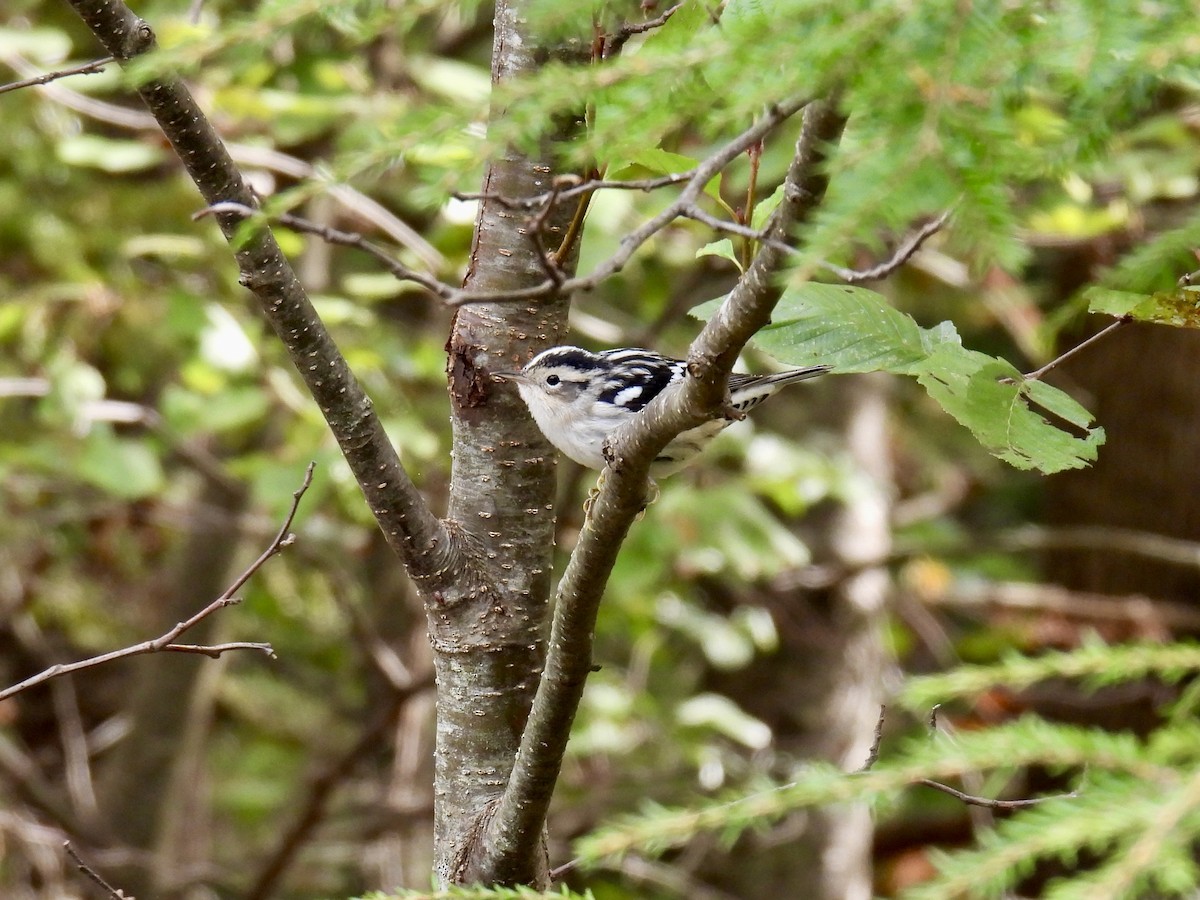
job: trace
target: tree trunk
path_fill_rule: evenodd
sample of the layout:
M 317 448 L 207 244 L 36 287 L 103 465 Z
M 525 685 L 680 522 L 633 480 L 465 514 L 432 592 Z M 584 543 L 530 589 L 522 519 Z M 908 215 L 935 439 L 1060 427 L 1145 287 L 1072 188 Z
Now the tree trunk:
M 468 880 L 545 883 L 545 853 L 534 853 L 517 871 L 500 875 L 472 870 L 471 861 L 492 805 L 508 780 L 543 665 L 554 546 L 555 455 L 514 390 L 494 383 L 489 372 L 519 368 L 535 351 L 557 343 L 566 330 L 567 299 L 554 297 L 529 301 L 473 305 L 458 310 L 448 344 L 454 451 L 448 521 L 479 553 L 482 577 L 452 609 L 440 608 L 436 596 L 428 606 L 438 688 L 435 791 L 435 853 L 437 877 L 443 885 Z M 478 218 L 466 287 L 483 291 L 513 290 L 541 283 L 548 277 L 530 233 L 532 213 L 515 212 L 496 200 L 483 200 Z M 523 17 L 521 0 L 501 1 L 496 8 L 493 65 L 494 84 L 535 70 L 549 54 L 538 46 Z M 514 198 L 542 194 L 551 188 L 553 162 L 509 151 L 490 163 L 482 191 Z M 559 203 L 541 225 L 547 247 L 557 248 L 565 234 L 575 205 Z M 563 265 L 573 268 L 573 252 Z

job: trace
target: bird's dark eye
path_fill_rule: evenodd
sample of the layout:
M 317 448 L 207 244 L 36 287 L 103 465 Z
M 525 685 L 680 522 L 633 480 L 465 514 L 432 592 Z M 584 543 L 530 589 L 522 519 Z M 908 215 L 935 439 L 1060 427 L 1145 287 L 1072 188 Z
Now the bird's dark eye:
M 551 374 L 546 377 L 546 384 L 553 387 L 558 385 L 561 381 L 560 377 L 556 374 Z

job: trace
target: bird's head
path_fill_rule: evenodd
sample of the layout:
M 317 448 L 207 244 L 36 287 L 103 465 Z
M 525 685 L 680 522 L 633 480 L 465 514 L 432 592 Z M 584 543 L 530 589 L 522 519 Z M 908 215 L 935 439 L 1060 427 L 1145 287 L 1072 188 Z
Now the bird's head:
M 520 371 L 502 371 L 493 373 L 494 377 L 513 382 L 517 387 L 522 398 L 531 409 L 561 410 L 585 398 L 589 387 L 596 383 L 605 365 L 600 356 L 578 347 L 560 346 L 544 351 L 533 358 Z

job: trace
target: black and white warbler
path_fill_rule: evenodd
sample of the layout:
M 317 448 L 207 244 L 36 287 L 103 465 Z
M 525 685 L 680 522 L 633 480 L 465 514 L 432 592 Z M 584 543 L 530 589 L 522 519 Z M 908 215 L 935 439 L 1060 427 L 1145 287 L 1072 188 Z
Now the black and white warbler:
M 576 462 L 596 470 L 605 468 L 603 452 L 605 441 L 618 427 L 630 420 L 666 388 L 687 378 L 687 362 L 637 348 L 621 348 L 595 353 L 573 346 L 558 346 L 539 353 L 518 372 L 494 372 L 494 376 L 514 382 L 540 430 L 559 451 Z M 828 372 L 829 366 L 815 366 L 769 375 L 732 374 L 729 379 L 730 405 L 740 413 L 753 408 L 787 384 L 812 378 Z M 683 466 L 708 445 L 711 439 L 731 423 L 733 418 L 722 417 L 683 433 L 666 446 L 651 466 L 653 476 L 667 475 Z

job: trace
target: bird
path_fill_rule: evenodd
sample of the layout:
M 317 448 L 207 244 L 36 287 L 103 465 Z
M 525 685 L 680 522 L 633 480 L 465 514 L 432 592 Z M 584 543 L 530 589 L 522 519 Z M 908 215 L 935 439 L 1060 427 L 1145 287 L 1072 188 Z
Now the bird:
M 565 456 L 586 467 L 603 471 L 606 465 L 605 442 L 620 426 L 631 420 L 667 388 L 689 378 L 687 362 L 641 348 L 621 348 L 595 352 L 566 344 L 541 351 L 518 371 L 494 371 L 492 376 L 513 383 L 542 433 Z M 818 365 L 769 375 L 732 374 L 729 379 L 730 407 L 739 414 L 755 407 L 784 386 L 828 373 L 830 366 Z M 714 437 L 735 419 L 728 414 L 689 430 L 672 440 L 651 464 L 652 477 L 668 475 L 687 465 Z

